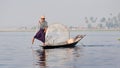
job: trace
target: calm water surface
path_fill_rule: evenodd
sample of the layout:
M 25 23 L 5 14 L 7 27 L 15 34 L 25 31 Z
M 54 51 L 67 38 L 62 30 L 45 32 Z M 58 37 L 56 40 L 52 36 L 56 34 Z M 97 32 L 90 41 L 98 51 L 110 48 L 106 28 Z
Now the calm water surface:
M 76 46 L 75 48 L 67 48 L 49 49 L 44 50 L 38 46 L 41 44 L 42 43 L 36 40 L 34 45 L 32 45 L 31 44 L 31 39 L 34 34 L 33 32 L 0 32 L 0 68 L 120 68 L 120 41 L 118 40 L 120 37 L 120 32 L 118 31 L 77 31 L 75 32 L 71 32 L 71 37 L 73 37 L 77 35 L 78 34 L 86 34 L 86 37 L 81 40 Z M 32 48 L 30 47 L 32 46 Z

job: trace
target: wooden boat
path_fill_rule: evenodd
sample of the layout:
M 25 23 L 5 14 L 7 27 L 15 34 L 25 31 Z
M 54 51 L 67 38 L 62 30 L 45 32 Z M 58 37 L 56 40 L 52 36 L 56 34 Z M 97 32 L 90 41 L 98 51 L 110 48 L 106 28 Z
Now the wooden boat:
M 61 44 L 61 42 L 59 45 L 55 45 L 53 46 L 49 44 L 48 44 L 45 46 L 40 46 L 44 48 L 42 49 L 48 49 L 59 48 L 63 47 L 64 48 L 76 47 L 74 46 L 82 39 L 87 35 L 78 35 L 74 38 L 72 38 L 72 42 L 68 42 L 68 40 L 63 43 L 65 44 Z M 70 38 L 70 40 L 71 40 L 71 39 Z

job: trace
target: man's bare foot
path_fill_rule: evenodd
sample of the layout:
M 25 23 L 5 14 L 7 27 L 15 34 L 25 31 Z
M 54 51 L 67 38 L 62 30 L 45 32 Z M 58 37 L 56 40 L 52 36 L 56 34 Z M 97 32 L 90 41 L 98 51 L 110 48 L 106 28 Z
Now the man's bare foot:
M 43 46 L 45 46 L 45 43 L 43 43 Z

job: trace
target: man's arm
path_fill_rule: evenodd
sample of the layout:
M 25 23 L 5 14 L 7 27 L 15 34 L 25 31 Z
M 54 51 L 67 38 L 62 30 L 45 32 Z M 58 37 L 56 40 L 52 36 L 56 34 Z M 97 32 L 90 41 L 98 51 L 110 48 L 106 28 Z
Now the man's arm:
M 45 24 L 44 32 L 46 33 L 48 26 L 47 21 Z

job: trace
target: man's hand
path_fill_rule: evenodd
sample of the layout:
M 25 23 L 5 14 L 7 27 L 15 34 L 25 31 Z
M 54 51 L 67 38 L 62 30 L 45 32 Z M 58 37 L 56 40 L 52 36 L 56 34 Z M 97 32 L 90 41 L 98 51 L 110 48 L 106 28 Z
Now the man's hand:
M 32 40 L 32 44 L 34 44 L 34 37 Z

